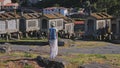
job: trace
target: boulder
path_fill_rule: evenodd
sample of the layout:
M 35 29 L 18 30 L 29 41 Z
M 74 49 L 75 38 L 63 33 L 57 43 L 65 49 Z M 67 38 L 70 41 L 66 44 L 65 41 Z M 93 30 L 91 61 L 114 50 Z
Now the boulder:
M 6 50 L 2 47 L 0 47 L 0 53 L 6 53 Z
M 0 46 L 0 53 L 8 53 L 8 55 L 11 51 L 11 49 L 10 44 L 6 43 L 4 45 Z
M 39 56 L 36 58 L 37 63 L 41 66 L 47 68 L 64 68 L 64 64 L 61 62 L 54 61 L 46 59 L 47 58 L 43 58 Z

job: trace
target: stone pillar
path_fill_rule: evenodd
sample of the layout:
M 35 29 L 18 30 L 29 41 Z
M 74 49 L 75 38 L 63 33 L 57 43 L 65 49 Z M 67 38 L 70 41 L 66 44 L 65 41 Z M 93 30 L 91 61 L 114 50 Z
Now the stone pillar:
M 25 33 L 26 38 L 28 38 L 28 32 Z
M 99 39 L 100 40 L 102 40 L 102 36 L 100 34 Z
M 9 37 L 9 39 L 13 38 L 11 37 L 12 35 L 10 32 Z
M 35 31 L 35 34 L 38 39 L 38 34 L 37 36 L 38 31 Z
M 20 32 L 17 32 L 17 38 L 20 39 Z
M 30 35 L 31 33 L 31 37 L 33 37 L 34 31 L 31 31 Z
M 109 40 L 113 40 L 111 38 L 111 33 L 109 36 Z
M 6 37 L 7 42 L 9 39 L 9 34 L 7 32 Z
M 0 38 L 2 38 L 1 34 L 0 33 Z
M 19 32 L 19 35 L 20 39 L 23 38 L 23 33 L 21 32 Z
M 4 34 L 1 34 L 2 40 L 4 38 Z

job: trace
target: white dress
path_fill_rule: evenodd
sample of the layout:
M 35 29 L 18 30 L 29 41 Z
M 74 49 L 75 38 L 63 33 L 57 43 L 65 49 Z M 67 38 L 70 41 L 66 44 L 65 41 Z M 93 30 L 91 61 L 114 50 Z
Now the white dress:
M 50 50 L 50 58 L 53 59 L 57 56 L 58 52 L 58 39 L 53 39 L 55 40 L 49 40 Z M 56 31 L 57 33 L 57 28 Z
M 54 59 L 57 55 L 58 53 L 58 40 L 56 38 L 55 40 L 51 40 L 49 41 L 50 43 L 50 58 Z

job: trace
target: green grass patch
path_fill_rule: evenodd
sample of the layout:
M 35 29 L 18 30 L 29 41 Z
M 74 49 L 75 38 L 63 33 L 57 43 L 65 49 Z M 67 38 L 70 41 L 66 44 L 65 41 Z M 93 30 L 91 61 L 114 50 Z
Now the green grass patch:
M 66 68 L 71 68 L 75 67 L 76 68 L 78 66 L 91 63 L 94 62 L 96 62 L 102 64 L 107 64 L 105 63 L 115 66 L 120 67 L 120 54 L 80 54 L 76 53 L 75 55 L 75 53 L 71 53 L 71 54 L 59 56 L 56 57 L 61 58 L 66 60 L 64 61 L 68 61 L 70 63 L 68 67 Z M 18 58 L 16 57 L 22 57 L 35 58 L 40 55 L 38 54 L 33 53 L 19 52 L 14 52 L 12 53 L 8 56 L 12 56 L 17 58 L 9 58 L 9 60 L 14 60 Z M 45 55 L 47 54 L 43 55 L 45 54 L 41 55 L 40 56 L 44 57 L 49 58 L 49 55 Z M 0 64 L 4 64 L 8 62 L 0 62 Z M 29 67 L 29 68 L 31 67 L 27 66 L 25 67 Z
M 88 64 L 94 62 L 96 62 L 102 64 L 107 64 L 105 63 L 115 66 L 120 67 L 120 55 L 118 54 L 70 54 L 72 55 L 64 56 L 62 57 L 72 64 L 75 64 L 79 66 L 80 65 Z
M 19 40 L 20 39 L 8 40 L 4 39 L 0 39 L 0 42 L 47 42 L 48 41 L 47 37 L 46 39 L 39 39 L 35 37 L 31 38 L 32 37 L 24 38 L 26 37 L 22 38 Z
M 49 40 L 46 39 L 44 40 L 18 40 L 15 42 L 47 42 Z
M 0 42 L 11 42 L 15 40 L 10 40 L 0 39 Z
M 98 54 L 93 55 L 97 58 L 107 59 L 108 58 L 104 55 Z
M 31 65 L 27 64 L 23 67 L 26 68 L 35 68 Z
M 14 52 L 10 54 L 10 56 L 17 57 L 25 57 L 32 58 L 36 58 L 39 54 L 32 53 L 24 52 Z
M 25 39 L 21 39 L 23 40 L 0 40 L 0 42 L 47 42 L 49 40 L 46 39 L 42 40 L 36 39 L 32 40 L 28 39 L 29 40 Z

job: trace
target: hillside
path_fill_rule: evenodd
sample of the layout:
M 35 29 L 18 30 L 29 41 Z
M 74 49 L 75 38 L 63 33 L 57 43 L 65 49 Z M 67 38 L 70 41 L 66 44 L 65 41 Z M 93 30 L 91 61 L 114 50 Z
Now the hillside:
M 38 0 L 40 1 L 36 4 L 32 4 L 32 6 L 40 8 L 42 8 L 54 6 L 61 6 L 71 8 L 71 7 L 75 8 L 73 7 L 80 8 L 86 8 L 86 9 L 90 8 L 92 11 L 93 12 L 102 12 L 100 11 L 105 12 L 107 12 L 112 15 L 117 16 L 115 15 L 120 15 L 120 0 Z M 25 1 L 24 0 L 24 3 L 20 6 L 25 6 L 27 5 L 25 4 L 29 2 L 26 2 L 27 1 L 29 0 L 27 0 Z M 19 2 L 20 4 L 19 0 L 13 0 L 13 2 Z

